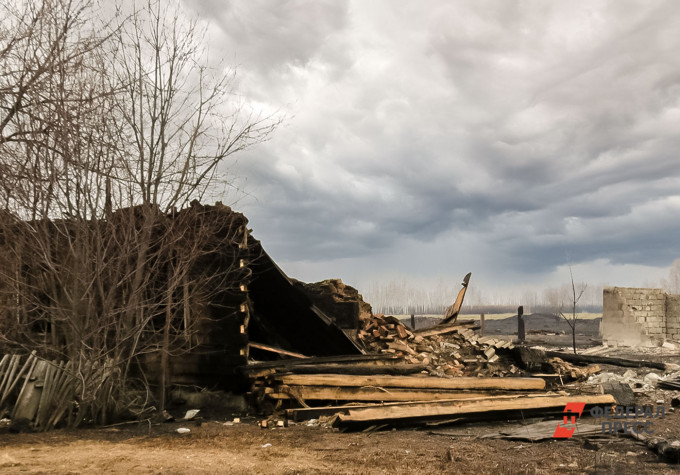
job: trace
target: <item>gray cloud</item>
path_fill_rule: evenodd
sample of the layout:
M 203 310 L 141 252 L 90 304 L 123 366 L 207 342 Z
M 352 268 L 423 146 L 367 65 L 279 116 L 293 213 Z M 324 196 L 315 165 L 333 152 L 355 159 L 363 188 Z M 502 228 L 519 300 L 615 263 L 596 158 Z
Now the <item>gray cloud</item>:
M 507 267 L 521 268 L 526 275 L 546 274 L 568 261 L 667 266 L 680 254 L 678 215 L 680 90 L 680 9 L 674 1 L 526 2 L 495 0 L 475 2 L 453 1 L 418 2 L 362 1 L 216 2 L 203 0 L 197 9 L 204 17 L 215 16 L 223 49 L 239 59 L 244 97 L 258 107 L 287 110 L 291 118 L 269 143 L 249 153 L 239 165 L 256 200 L 243 204 L 257 235 L 276 257 L 291 263 L 348 259 L 362 266 L 396 266 L 421 245 L 424 254 L 418 258 L 434 274 L 439 273 L 437 253 L 465 242 L 479 255 L 478 267 L 490 274 L 507 275 Z M 473 255 L 464 260 L 475 266 Z

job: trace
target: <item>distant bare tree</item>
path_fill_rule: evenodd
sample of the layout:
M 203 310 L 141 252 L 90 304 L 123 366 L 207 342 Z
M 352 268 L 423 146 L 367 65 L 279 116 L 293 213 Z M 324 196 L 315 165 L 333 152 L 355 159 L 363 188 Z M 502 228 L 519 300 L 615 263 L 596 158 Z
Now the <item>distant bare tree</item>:
M 570 274 L 571 292 L 570 299 L 571 315 L 567 317 L 560 308 L 559 315 L 563 317 L 570 327 L 572 334 L 572 342 L 574 355 L 577 353 L 576 344 L 576 333 L 577 313 L 576 311 L 578 303 L 582 297 L 587 287 L 585 283 L 580 284 L 578 291 L 574 279 L 571 264 L 569 267 Z
M 680 259 L 676 259 L 670 267 L 668 279 L 661 279 L 661 286 L 668 292 L 674 294 L 680 294 Z

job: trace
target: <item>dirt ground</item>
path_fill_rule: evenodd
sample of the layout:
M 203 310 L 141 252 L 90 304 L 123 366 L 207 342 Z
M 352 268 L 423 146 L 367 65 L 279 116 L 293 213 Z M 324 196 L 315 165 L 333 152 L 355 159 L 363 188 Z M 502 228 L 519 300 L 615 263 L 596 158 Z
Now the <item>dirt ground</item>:
M 531 442 L 481 438 L 486 434 L 498 432 L 499 423 L 459 425 L 437 430 L 456 432 L 455 436 L 434 434 L 427 430 L 396 430 L 368 433 L 342 433 L 327 427 L 302 423 L 285 428 L 261 429 L 253 418 L 227 426 L 220 420 L 128 425 L 102 429 L 58 430 L 49 433 L 11 434 L 6 432 L 0 433 L 0 473 L 48 473 L 63 474 L 98 473 L 173 474 L 194 473 L 283 474 L 355 474 L 388 473 L 393 474 L 470 473 L 675 473 L 680 466 L 663 462 L 642 444 L 629 438 L 612 436 Z M 655 434 L 667 437 L 680 437 L 680 414 L 670 413 L 665 419 L 655 422 Z M 178 427 L 187 427 L 192 432 L 185 434 L 176 433 Z
M 533 442 L 490 438 L 501 430 L 536 421 L 501 421 L 452 425 L 416 430 L 394 430 L 366 433 L 342 433 L 319 422 L 309 425 L 304 422 L 283 428 L 261 429 L 255 417 L 245 417 L 238 425 L 231 422 L 233 414 L 201 413 L 206 418 L 189 422 L 155 423 L 147 422 L 119 425 L 115 427 L 14 434 L 0 426 L 0 473 L 89 474 L 94 473 L 175 474 L 195 473 L 278 474 L 367 474 L 379 473 L 400 474 L 462 473 L 486 474 L 507 473 L 531 474 L 574 473 L 611 474 L 644 473 L 680 473 L 680 461 L 664 462 L 641 442 L 621 435 L 580 436 L 568 439 Z M 653 419 L 654 436 L 668 440 L 680 440 L 680 407 L 676 413 L 670 401 L 680 393 L 655 389 L 636 394 L 636 405 L 663 405 L 666 409 L 665 419 Z M 680 364 L 680 353 L 673 350 L 672 355 L 654 350 L 612 349 L 610 356 L 634 357 Z M 621 374 L 627 369 L 603 365 L 603 371 Z M 191 431 L 182 435 L 175 430 L 182 426 Z M 641 378 L 650 371 L 638 368 L 637 373 Z M 550 340 L 559 336 L 535 335 Z M 582 418 L 580 422 L 593 422 L 593 418 Z M 562 419 L 553 416 L 556 425 Z

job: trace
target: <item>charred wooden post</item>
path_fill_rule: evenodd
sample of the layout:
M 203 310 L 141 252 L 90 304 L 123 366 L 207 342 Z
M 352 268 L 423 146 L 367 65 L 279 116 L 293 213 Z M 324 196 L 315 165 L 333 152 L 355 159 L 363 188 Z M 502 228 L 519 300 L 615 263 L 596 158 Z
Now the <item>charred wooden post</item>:
M 525 341 L 525 325 L 523 313 L 523 306 L 519 306 L 518 309 L 518 340 L 522 342 Z
M 484 313 L 481 313 L 480 316 L 480 322 L 481 320 L 480 327 L 481 325 L 480 331 L 480 335 L 484 336 L 485 328 L 485 317 Z

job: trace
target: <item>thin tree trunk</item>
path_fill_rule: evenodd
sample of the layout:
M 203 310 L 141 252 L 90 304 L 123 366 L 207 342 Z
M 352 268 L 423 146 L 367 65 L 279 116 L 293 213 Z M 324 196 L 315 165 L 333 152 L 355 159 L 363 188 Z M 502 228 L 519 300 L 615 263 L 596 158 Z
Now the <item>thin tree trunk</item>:
M 169 377 L 169 351 L 170 331 L 172 311 L 171 309 L 172 303 L 172 293 L 169 288 L 166 300 L 165 318 L 165 322 L 163 330 L 163 338 L 161 350 L 161 375 L 159 401 L 161 410 L 165 410 L 166 400 L 166 394 L 167 384 Z

